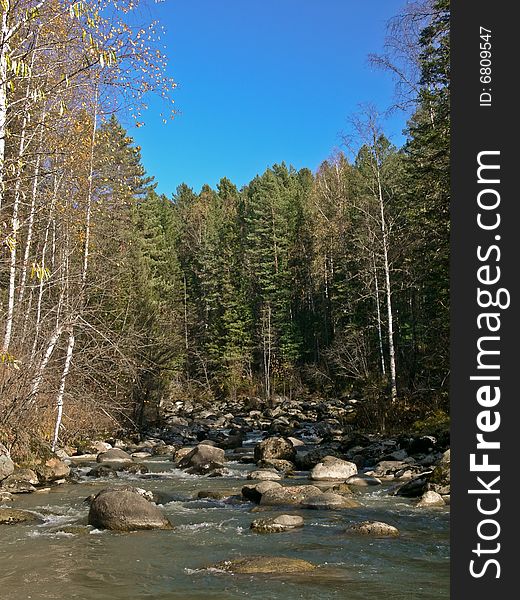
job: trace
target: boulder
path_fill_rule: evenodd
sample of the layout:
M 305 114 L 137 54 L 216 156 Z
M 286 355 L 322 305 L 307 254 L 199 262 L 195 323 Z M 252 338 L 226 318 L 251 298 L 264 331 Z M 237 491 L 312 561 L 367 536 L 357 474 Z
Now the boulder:
M 296 455 L 295 462 L 298 469 L 303 470 L 310 470 L 327 456 L 332 456 L 339 453 L 338 449 L 328 446 L 311 449 L 307 451 L 303 450 L 298 450 Z
M 189 454 L 191 453 L 194 448 L 192 447 L 183 447 L 176 449 L 173 453 L 172 458 L 173 462 L 177 464 L 185 457 Z
M 257 462 L 262 460 L 279 459 L 285 460 L 293 462 L 296 455 L 295 449 L 292 443 L 288 440 L 282 437 L 270 437 L 260 442 L 255 446 L 254 453 L 254 457 Z
M 98 440 L 95 440 L 81 446 L 80 449 L 83 454 L 97 454 L 105 452 L 111 449 L 112 445 L 106 442 Z
M 270 480 L 270 481 L 283 479 L 283 476 L 279 472 L 265 469 L 260 469 L 262 470 L 257 470 L 249 472 L 246 479 L 252 479 L 260 481 L 266 481 Z
M 226 498 L 229 498 L 237 493 L 229 490 L 202 490 L 197 493 L 196 499 L 200 499 L 217 500 L 222 500 Z
M 90 477 L 98 477 L 113 478 L 117 478 L 118 476 L 117 470 L 108 465 L 102 464 L 94 467 L 85 474 Z
M 0 443 L 0 481 L 3 480 L 14 472 L 15 466 L 13 462 L 10 457 L 9 451 L 7 449 L 4 445 Z
M 307 499 L 321 494 L 321 490 L 317 487 L 312 485 L 301 485 L 299 486 L 283 486 L 267 489 L 261 496 L 260 505 L 269 506 L 298 505 L 304 503 Z
M 399 536 L 399 530 L 395 527 L 386 523 L 378 521 L 365 521 L 351 525 L 346 531 L 348 533 L 353 533 L 370 536 L 379 537 L 394 537 Z
M 156 456 L 166 456 L 173 455 L 177 449 L 176 447 L 172 445 L 162 444 L 163 445 L 158 445 L 154 447 L 153 451 L 153 455 Z
M 243 497 L 246 499 L 256 503 L 260 503 L 262 496 L 267 490 L 281 488 L 281 484 L 280 484 L 275 481 L 269 481 L 263 481 L 258 484 L 254 485 L 247 485 L 242 488 L 241 492 Z
M 172 527 L 169 521 L 158 507 L 150 502 L 137 492 L 128 490 L 103 490 L 96 495 L 91 503 L 88 518 L 88 523 L 97 528 L 118 531 L 128 531 L 148 529 L 171 529 Z
M 294 437 L 288 437 L 287 439 L 295 448 L 300 447 L 305 445 L 303 441 L 298 439 Z
M 350 508 L 356 508 L 360 506 L 358 502 L 342 495 L 331 492 L 325 492 L 320 494 L 308 497 L 302 502 L 303 507 L 305 508 L 321 510 L 328 510 Z
M 370 476 L 362 474 L 356 474 L 358 475 L 353 475 L 346 480 L 346 483 L 351 486 L 364 487 L 374 486 L 381 485 L 381 480 L 375 477 Z
M 288 531 L 303 526 L 304 522 L 304 518 L 298 515 L 283 514 L 272 518 L 258 519 L 252 522 L 250 526 L 250 529 L 258 533 L 275 533 Z
M 392 494 L 405 497 L 418 497 L 422 495 L 427 489 L 428 484 L 426 476 L 419 476 L 399 486 L 395 492 Z
M 354 463 L 331 456 L 326 456 L 313 468 L 310 474 L 310 479 L 319 481 L 338 480 L 342 480 L 344 481 L 353 475 L 357 474 L 357 467 Z
M 149 469 L 146 465 L 139 463 L 134 463 L 130 464 L 124 464 L 119 468 L 117 470 L 132 474 L 144 474 L 149 473 Z
M 52 457 L 35 466 L 35 470 L 41 483 L 48 483 L 57 481 L 65 478 L 70 475 L 70 468 L 67 464 L 57 457 Z
M 13 496 L 10 492 L 6 491 L 3 491 L 0 487 L 0 503 L 5 503 L 14 501 L 14 497 Z
M 6 525 L 25 523 L 42 523 L 43 521 L 40 517 L 33 513 L 29 511 L 5 508 L 0 508 L 0 525 Z
M 186 473 L 194 475 L 206 475 L 210 477 L 221 477 L 225 475 L 224 465 L 220 463 L 211 461 L 212 462 L 205 463 L 198 465 L 193 466 L 186 469 Z
M 199 444 L 183 457 L 180 459 L 178 464 L 180 468 L 194 469 L 193 474 L 204 474 L 216 468 L 221 468 L 223 463 L 225 460 L 225 453 L 223 449 L 206 444 Z
M 0 489 L 14 494 L 21 493 L 30 493 L 36 490 L 34 486 L 38 484 L 39 482 L 37 474 L 31 469 L 24 469 L 16 469 L 13 473 L 2 481 Z
M 253 557 L 246 557 L 228 561 L 221 562 L 213 566 L 217 569 L 239 574 L 293 574 L 309 572 L 314 570 L 316 566 L 309 562 L 301 559 L 281 557 L 257 556 Z
M 409 467 L 409 464 L 403 461 L 387 460 L 382 461 L 378 462 L 373 471 L 368 474 L 378 477 L 395 477 L 397 472 L 405 470 Z
M 419 501 L 415 506 L 419 508 L 428 507 L 444 506 L 445 502 L 441 495 L 433 491 L 426 491 L 421 497 Z
M 273 469 L 283 474 L 291 473 L 294 469 L 294 465 L 292 462 L 282 459 L 265 459 L 257 462 L 257 466 L 263 469 Z
M 451 472 L 450 467 L 451 466 L 450 459 L 450 450 L 448 449 L 442 456 L 442 458 L 434 469 L 430 477 L 430 484 L 433 484 L 434 486 L 445 487 L 449 489 L 450 483 L 450 476 Z
M 96 460 L 97 462 L 102 464 L 107 463 L 115 465 L 132 464 L 133 460 L 130 454 L 121 449 L 117 448 L 112 448 L 104 452 L 98 453 Z

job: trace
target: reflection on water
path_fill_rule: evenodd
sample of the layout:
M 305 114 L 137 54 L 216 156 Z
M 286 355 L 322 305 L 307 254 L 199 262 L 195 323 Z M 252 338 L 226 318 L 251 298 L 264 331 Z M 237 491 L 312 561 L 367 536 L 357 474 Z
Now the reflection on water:
M 381 597 L 385 600 L 436 600 L 449 598 L 449 515 L 447 509 L 417 510 L 406 500 L 386 496 L 382 489 L 360 493 L 361 508 L 347 511 L 291 511 L 305 516 L 304 528 L 281 534 L 260 535 L 250 532 L 249 525 L 260 513 L 250 513 L 252 504 L 213 500 L 191 500 L 198 491 L 220 489 L 239 494 L 248 465 L 231 464 L 231 476 L 219 480 L 188 476 L 170 467 L 163 460 L 146 463 L 161 478 L 132 476 L 133 485 L 162 493 L 167 501 L 162 507 L 176 528 L 171 531 L 146 531 L 123 534 L 95 530 L 87 525 L 87 507 L 83 499 L 103 487 L 128 484 L 128 478 L 119 482 L 86 479 L 79 484 L 54 488 L 50 493 L 16 496 L 16 507 L 34 510 L 46 520 L 42 525 L 3 526 L 0 530 L 0 597 L 4 600 L 69 600 L 159 600 L 310 599 L 334 599 L 365 600 Z M 247 555 L 276 555 L 302 558 L 320 566 L 316 571 L 298 576 L 232 575 L 213 569 L 211 565 L 223 560 Z M 349 523 L 367 519 L 382 520 L 400 528 L 401 537 L 393 539 L 377 539 L 347 535 L 343 531 Z M 267 511 L 260 516 L 269 516 L 274 511 Z

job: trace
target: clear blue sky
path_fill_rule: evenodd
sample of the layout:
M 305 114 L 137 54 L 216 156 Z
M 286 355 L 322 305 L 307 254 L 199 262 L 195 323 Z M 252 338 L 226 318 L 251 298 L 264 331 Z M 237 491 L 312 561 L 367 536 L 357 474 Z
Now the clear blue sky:
M 160 105 L 153 101 L 143 116 L 146 125 L 138 129 L 130 126 L 129 133 L 142 148 L 143 161 L 148 173 L 156 177 L 159 192 L 171 195 L 182 181 L 198 191 L 205 182 L 213 186 L 225 175 L 240 187 L 274 163 L 284 161 L 297 167 L 317 168 L 340 143 L 339 132 L 348 130 L 348 116 L 356 111 L 360 103 L 370 101 L 385 110 L 393 98 L 393 84 L 389 75 L 368 66 L 367 54 L 382 51 L 386 21 L 398 12 L 404 0 L 167 0 L 153 9 L 165 28 L 170 73 L 178 84 L 174 97 L 178 115 L 164 126 L 159 115 Z M 397 114 L 388 124 L 387 131 L 394 143 L 401 145 L 405 117 Z

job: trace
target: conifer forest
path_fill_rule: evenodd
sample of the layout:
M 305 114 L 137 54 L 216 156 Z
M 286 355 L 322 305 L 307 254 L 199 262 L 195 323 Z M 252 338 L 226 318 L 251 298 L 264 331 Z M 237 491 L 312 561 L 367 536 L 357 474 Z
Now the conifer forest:
M 387 53 L 370 57 L 371 65 L 396 81 L 395 107 L 409 112 L 405 144 L 397 148 L 386 134 L 383 116 L 368 103 L 351 117 L 339 150 L 324 159 L 317 170 L 274 164 L 240 188 L 223 173 L 219 185 L 197 191 L 182 183 L 170 198 L 157 192 L 154 174 L 144 171 L 140 149 L 127 132 L 129 113 L 134 123 L 147 119 L 143 104 L 148 93 L 160 96 L 168 114 L 177 84 L 166 75 L 157 22 L 142 24 L 136 1 L 0 0 L 0 440 L 16 458 L 26 456 L 40 444 L 55 448 L 97 436 L 162 426 L 164 408 L 189 399 L 194 405 L 209 406 L 217 402 L 271 405 L 277 398 L 350 401 L 345 428 L 382 432 L 403 431 L 422 419 L 449 419 L 449 205 L 450 201 L 449 48 L 449 0 L 409 1 L 388 27 Z

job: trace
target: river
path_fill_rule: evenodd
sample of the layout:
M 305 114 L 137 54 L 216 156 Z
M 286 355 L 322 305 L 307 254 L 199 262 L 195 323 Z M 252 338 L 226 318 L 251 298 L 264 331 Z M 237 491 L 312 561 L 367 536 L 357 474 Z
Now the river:
M 78 483 L 53 487 L 49 492 L 18 495 L 12 507 L 33 510 L 44 519 L 44 523 L 1 526 L 0 531 L 0 597 L 4 600 L 69 600 L 210 600 L 259 599 L 294 600 L 298 599 L 393 600 L 436 600 L 449 598 L 449 508 L 417 509 L 409 499 L 386 495 L 385 487 L 365 488 L 356 494 L 362 508 L 335 511 L 283 510 L 305 516 L 305 527 L 293 531 L 265 535 L 253 533 L 248 527 L 253 519 L 278 513 L 281 509 L 261 512 L 250 503 L 224 500 L 197 500 L 197 493 L 202 490 L 224 490 L 239 494 L 251 465 L 229 463 L 230 475 L 221 479 L 186 475 L 164 458 L 154 458 L 144 463 L 150 468 L 150 474 L 128 476 L 107 480 L 81 477 Z M 173 531 L 143 531 L 125 534 L 97 530 L 87 525 L 88 506 L 83 499 L 102 488 L 129 484 L 162 493 L 162 508 L 174 526 Z M 293 576 L 233 575 L 216 570 L 210 566 L 222 560 L 252 555 L 272 555 L 302 558 L 320 566 L 309 574 Z M 397 526 L 401 537 L 380 539 L 348 534 L 343 530 L 351 523 L 364 520 L 380 520 Z M 293 483 L 309 483 L 303 478 Z

